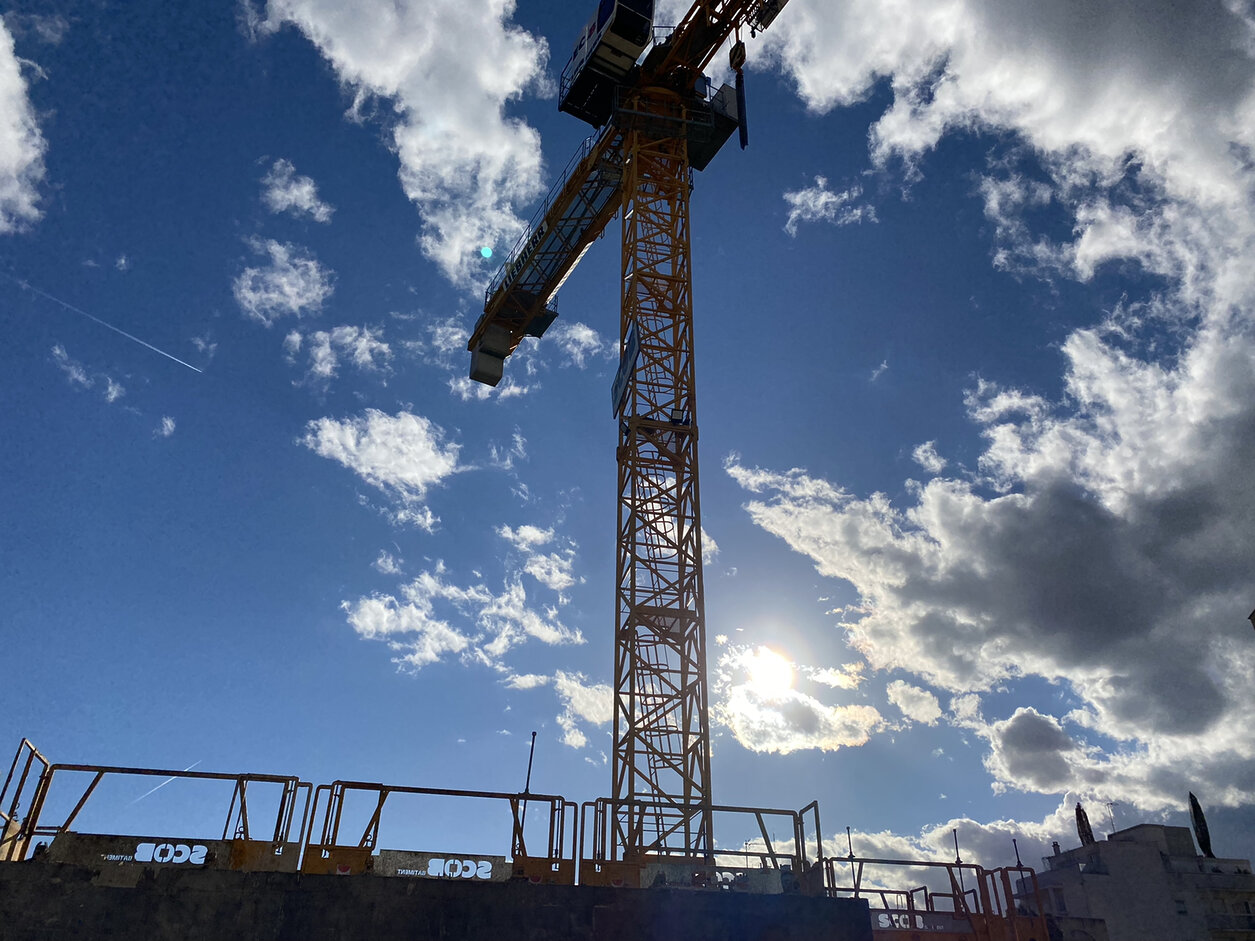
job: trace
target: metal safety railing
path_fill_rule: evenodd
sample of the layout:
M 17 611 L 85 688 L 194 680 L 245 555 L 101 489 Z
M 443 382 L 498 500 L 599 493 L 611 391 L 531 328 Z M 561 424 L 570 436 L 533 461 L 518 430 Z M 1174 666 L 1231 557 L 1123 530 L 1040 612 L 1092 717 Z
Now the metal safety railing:
M 695 858 L 659 840 L 656 845 L 626 849 L 618 837 L 633 830 L 632 821 L 675 812 L 674 803 L 604 798 L 578 805 L 558 795 L 437 788 L 345 781 L 315 787 L 292 776 L 167 770 L 49 762 L 28 739 L 22 739 L 0 790 L 0 864 L 45 856 L 51 861 L 100 868 L 116 864 L 113 878 L 134 881 L 151 865 L 315 874 L 399 876 L 480 881 L 526 880 L 535 883 L 728 891 L 762 894 L 792 893 L 866 900 L 877 941 L 905 941 L 926 932 L 933 941 L 1048 941 L 1036 871 L 1021 865 L 990 869 L 973 864 L 849 856 L 825 856 L 818 801 L 796 811 L 752 806 L 708 805 L 679 816 L 708 818 L 707 852 Z M 232 785 L 221 841 L 84 833 L 73 828 L 105 779 L 128 776 L 164 779 L 160 785 L 181 779 Z M 501 853 L 434 852 L 381 848 L 385 809 L 400 801 L 472 801 L 474 819 L 482 830 L 486 806 L 494 804 L 506 811 Z M 403 823 L 429 834 L 457 820 L 444 803 L 433 815 L 414 814 L 412 802 Z M 257 826 L 257 789 L 265 802 L 278 789 L 273 825 Z M 712 833 L 747 837 L 738 845 L 718 846 Z
M 557 177 L 540 205 L 531 218 L 525 230 L 521 233 L 500 267 L 491 279 L 485 292 L 485 304 L 487 305 L 505 280 L 512 267 L 548 215 L 554 203 L 562 193 L 574 171 L 598 146 L 603 133 L 599 131 L 584 139 L 569 159 L 563 170 Z
M 616 842 L 615 833 L 625 829 L 624 818 L 664 815 L 675 808 L 659 801 L 599 799 L 581 805 L 579 845 L 579 879 L 580 883 L 629 887 L 670 887 L 743 891 L 766 894 L 806 891 L 807 877 L 823 854 L 818 806 L 814 801 L 800 811 L 736 805 L 710 805 L 707 809 L 715 832 L 738 832 L 736 820 L 752 819 L 756 834 L 736 848 L 715 846 L 705 856 L 694 858 L 662 845 L 648 847 L 642 852 L 630 855 Z M 807 819 L 813 820 L 816 855 L 813 862 L 808 850 Z
M 885 941 L 906 941 L 925 932 L 936 941 L 959 938 L 980 941 L 1047 941 L 1048 936 L 1035 872 L 1030 867 L 1014 866 L 991 869 L 968 863 L 857 857 L 849 856 L 822 859 L 823 892 L 830 897 L 862 899 L 868 902 L 874 936 Z M 921 884 L 905 889 L 889 886 L 909 884 L 899 873 L 909 870 L 924 870 Z M 1011 883 L 1013 874 L 1019 879 L 1019 888 Z
M 28 794 L 32 803 L 41 782 L 49 767 L 49 763 L 27 738 L 22 738 L 3 785 L 0 789 L 0 862 L 23 858 L 26 845 L 24 838 L 24 827 L 20 815 L 23 797 Z M 31 777 L 37 766 L 39 770 Z
M 302 872 L 348 874 L 375 871 L 383 811 L 390 797 L 401 796 L 442 799 L 466 799 L 502 804 L 510 811 L 509 855 L 458 858 L 458 873 L 448 871 L 449 858 L 445 855 L 397 850 L 379 851 L 387 875 L 397 868 L 408 870 L 402 874 L 491 879 L 503 877 L 526 878 L 534 882 L 574 883 L 575 861 L 572 833 L 576 805 L 560 796 L 522 792 L 514 793 L 390 785 L 375 783 L 339 781 L 317 787 L 314 797 L 314 816 L 317 821 L 319 807 L 324 805 L 321 829 L 316 833 L 312 825 L 304 849 Z M 354 794 L 367 795 L 370 812 L 358 838 L 342 839 L 346 800 Z M 545 846 L 542 853 L 529 852 L 525 825 L 529 808 L 544 815 Z M 432 868 L 434 859 L 444 865 L 442 870 Z M 475 862 L 475 872 L 467 871 L 469 862 Z

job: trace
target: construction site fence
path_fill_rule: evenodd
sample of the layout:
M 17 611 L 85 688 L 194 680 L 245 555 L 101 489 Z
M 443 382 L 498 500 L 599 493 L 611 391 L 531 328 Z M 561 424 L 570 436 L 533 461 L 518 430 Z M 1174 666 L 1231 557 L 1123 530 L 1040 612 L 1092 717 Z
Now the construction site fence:
M 881 941 L 909 941 L 925 933 L 934 941 L 975 938 L 979 941 L 1047 941 L 1048 935 L 1036 873 L 1032 868 L 1020 865 L 988 869 L 975 864 L 849 856 L 825 858 L 809 875 L 822 882 L 822 892 L 830 897 L 862 899 L 869 904 L 874 935 Z
M 293 776 L 52 763 L 23 738 L 0 788 L 0 863 L 37 858 L 80 865 L 141 871 L 146 867 L 185 867 L 339 875 L 377 875 L 493 882 L 522 879 L 535 883 L 677 888 L 862 898 L 871 906 L 873 927 L 883 932 L 926 930 L 939 941 L 951 930 L 991 941 L 1043 941 L 1038 922 L 1025 913 L 1042 911 L 1035 871 L 1022 866 L 988 870 L 974 864 L 826 856 L 817 801 L 798 810 L 713 804 L 691 807 L 672 803 L 601 798 L 578 805 L 558 795 L 437 788 L 351 781 L 314 786 Z M 104 781 L 128 776 L 156 782 L 144 796 L 177 780 L 208 782 L 222 788 L 226 810 L 218 837 L 89 833 L 75 826 Z M 386 807 L 405 812 L 404 822 L 419 827 L 450 815 L 414 813 L 415 802 L 471 801 L 475 819 L 482 822 L 493 806 L 506 822 L 498 853 L 436 852 L 382 846 Z M 697 857 L 667 846 L 667 826 L 689 825 L 701 820 L 708 846 Z M 654 820 L 655 841 L 626 856 L 624 833 L 639 832 L 643 820 Z M 923 868 L 928 875 L 910 889 L 901 877 L 884 882 L 885 872 Z M 710 833 L 745 836 L 739 847 L 717 846 Z

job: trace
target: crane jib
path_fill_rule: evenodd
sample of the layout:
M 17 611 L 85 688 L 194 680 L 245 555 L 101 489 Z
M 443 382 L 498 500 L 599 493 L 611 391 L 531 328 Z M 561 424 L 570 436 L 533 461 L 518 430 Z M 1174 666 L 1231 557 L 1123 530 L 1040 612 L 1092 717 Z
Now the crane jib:
M 503 269 L 504 274 L 499 280 L 500 286 L 505 286 L 510 283 L 529 260 L 532 254 L 539 245 L 549 228 L 546 220 L 542 219 L 520 248 L 511 261 L 507 262 Z

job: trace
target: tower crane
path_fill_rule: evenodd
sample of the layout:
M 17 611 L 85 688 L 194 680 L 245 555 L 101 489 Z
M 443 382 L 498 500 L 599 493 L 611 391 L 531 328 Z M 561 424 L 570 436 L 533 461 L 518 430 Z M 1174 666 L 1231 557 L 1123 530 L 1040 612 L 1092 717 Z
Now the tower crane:
M 612 786 L 608 822 L 614 856 L 631 865 L 658 858 L 710 860 L 713 855 L 712 806 L 691 290 L 690 197 L 693 170 L 703 170 L 736 129 L 746 144 L 742 30 L 755 35 L 769 26 L 788 0 L 696 0 L 674 31 L 654 31 L 654 0 L 603 0 L 581 35 L 560 82 L 560 109 L 596 127 L 487 288 L 484 312 L 470 337 L 471 378 L 495 386 L 503 376 L 504 361 L 526 336 L 540 337 L 557 316 L 551 305 L 567 277 L 617 213 L 622 227 L 622 284 L 619 368 L 610 394 L 617 427 L 618 496 Z M 714 94 L 703 73 L 729 39 L 736 86 L 722 85 Z

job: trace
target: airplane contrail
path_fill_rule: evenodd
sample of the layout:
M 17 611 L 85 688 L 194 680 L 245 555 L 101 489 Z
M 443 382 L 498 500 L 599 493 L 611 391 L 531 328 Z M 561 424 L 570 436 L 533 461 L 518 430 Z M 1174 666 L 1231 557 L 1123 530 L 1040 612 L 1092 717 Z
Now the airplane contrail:
M 173 776 L 168 778 L 144 794 L 130 802 L 129 806 L 139 802 L 176 779 L 177 777 Z M 184 772 L 190 771 L 200 764 L 202 760 L 198 760 L 188 767 L 184 769 Z
M 202 370 L 99 318 L 42 290 L 26 281 L 0 271 L 0 274 L 22 287 L 39 295 L 70 311 L 77 313 L 131 340 L 156 353 L 190 369 L 198 373 L 204 373 Z

